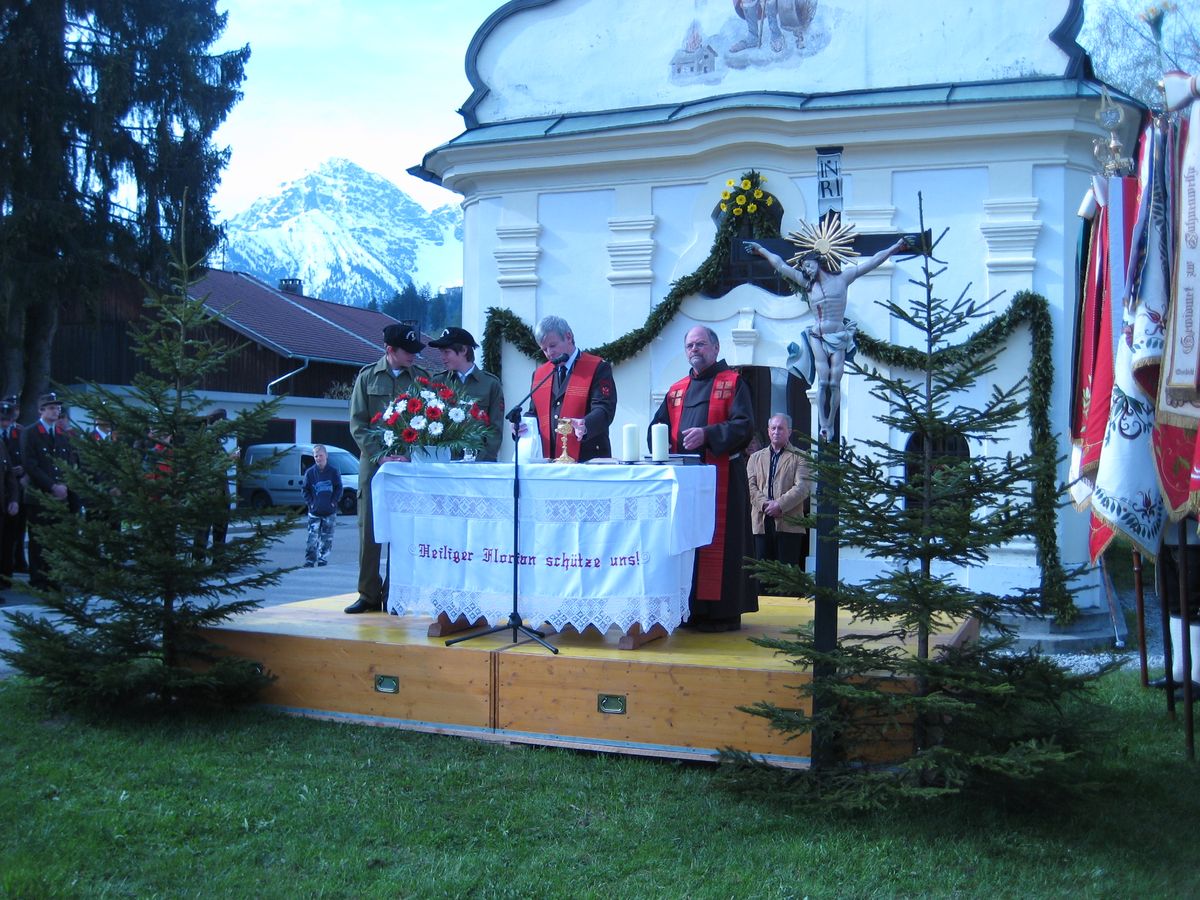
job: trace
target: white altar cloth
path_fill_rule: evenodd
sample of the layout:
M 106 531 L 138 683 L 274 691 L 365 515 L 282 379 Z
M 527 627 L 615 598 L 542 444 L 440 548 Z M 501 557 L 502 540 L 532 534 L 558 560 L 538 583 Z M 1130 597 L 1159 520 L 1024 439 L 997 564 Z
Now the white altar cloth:
M 615 625 L 625 632 L 637 622 L 645 631 L 657 624 L 672 632 L 687 616 L 695 549 L 712 542 L 715 512 L 715 468 L 708 466 L 641 466 L 525 464 L 520 469 L 520 527 L 518 563 L 519 611 L 527 625 L 552 624 L 555 628 L 597 626 L 602 632 Z M 505 463 L 392 464 L 384 463 L 372 481 L 375 534 L 380 543 L 389 543 L 389 611 L 403 615 L 465 615 L 471 622 L 482 616 L 492 625 L 507 623 L 513 606 L 513 468 Z

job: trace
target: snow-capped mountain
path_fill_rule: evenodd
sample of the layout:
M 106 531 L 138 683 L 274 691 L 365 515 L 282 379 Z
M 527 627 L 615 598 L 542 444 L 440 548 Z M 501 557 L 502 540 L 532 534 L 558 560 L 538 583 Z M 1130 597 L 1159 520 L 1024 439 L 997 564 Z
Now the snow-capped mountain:
M 214 256 L 213 264 L 225 270 L 246 272 L 274 285 L 282 278 L 299 278 L 305 295 L 361 306 L 372 300 L 386 301 L 410 282 L 437 290 L 462 284 L 462 213 L 458 207 L 446 205 L 430 213 L 393 183 L 344 159 L 331 159 L 303 178 L 281 185 L 278 194 L 262 198 L 227 223 L 227 247 Z

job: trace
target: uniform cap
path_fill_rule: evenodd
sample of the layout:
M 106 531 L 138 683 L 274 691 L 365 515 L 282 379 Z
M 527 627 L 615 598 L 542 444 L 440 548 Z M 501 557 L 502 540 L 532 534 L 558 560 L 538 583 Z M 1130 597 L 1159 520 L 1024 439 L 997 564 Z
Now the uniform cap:
M 456 345 L 466 346 L 474 348 L 479 346 L 471 334 L 463 328 L 457 327 L 447 327 L 438 338 L 429 342 L 429 347 L 441 349 Z
M 419 353 L 425 346 L 415 328 L 397 323 L 384 327 L 383 334 L 385 343 L 389 346 L 401 349 L 411 353 Z

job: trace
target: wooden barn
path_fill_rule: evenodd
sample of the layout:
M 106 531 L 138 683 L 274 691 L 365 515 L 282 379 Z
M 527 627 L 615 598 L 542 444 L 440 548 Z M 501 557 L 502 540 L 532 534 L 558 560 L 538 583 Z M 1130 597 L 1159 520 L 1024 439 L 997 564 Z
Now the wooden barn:
M 396 320 L 381 313 L 304 296 L 299 280 L 286 279 L 274 287 L 246 273 L 207 269 L 193 287 L 193 295 L 221 318 L 216 337 L 241 345 L 231 364 L 201 387 L 214 408 L 223 407 L 233 413 L 269 395 L 283 397 L 280 413 L 262 437 L 262 442 L 323 442 L 357 452 L 348 430 L 348 392 L 359 369 L 381 357 L 383 328 Z M 145 288 L 132 276 L 114 278 L 107 289 L 94 304 L 70 304 L 62 311 L 51 360 L 51 381 L 66 385 L 87 381 L 114 387 L 129 384 L 141 365 L 134 352 L 130 328 L 144 313 Z M 433 358 L 422 360 L 426 366 L 441 370 L 440 353 L 425 351 Z

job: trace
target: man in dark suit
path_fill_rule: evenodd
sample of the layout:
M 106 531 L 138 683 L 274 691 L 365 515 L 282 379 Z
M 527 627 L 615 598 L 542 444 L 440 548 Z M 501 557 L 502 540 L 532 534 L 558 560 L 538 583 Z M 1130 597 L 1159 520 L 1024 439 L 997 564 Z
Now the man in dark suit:
M 39 419 L 22 432 L 22 455 L 30 489 L 28 494 L 30 535 L 29 550 L 30 586 L 36 589 L 47 589 L 51 587 L 39 529 L 49 518 L 48 511 L 52 504 L 70 504 L 72 499 L 67 488 L 64 472 L 72 457 L 68 435 L 58 428 L 63 405 L 54 392 L 39 397 Z
M 617 396 L 611 365 L 600 357 L 580 351 L 576 346 L 571 328 L 565 320 L 556 316 L 547 316 L 540 321 L 535 330 L 535 338 L 548 361 L 535 371 L 532 382 L 536 387 L 533 394 L 533 406 L 539 428 L 543 454 L 551 459 L 559 455 L 559 437 L 555 430 L 561 418 L 569 420 L 574 430 L 567 437 L 567 454 L 578 462 L 612 456 L 608 430 L 615 415 Z

